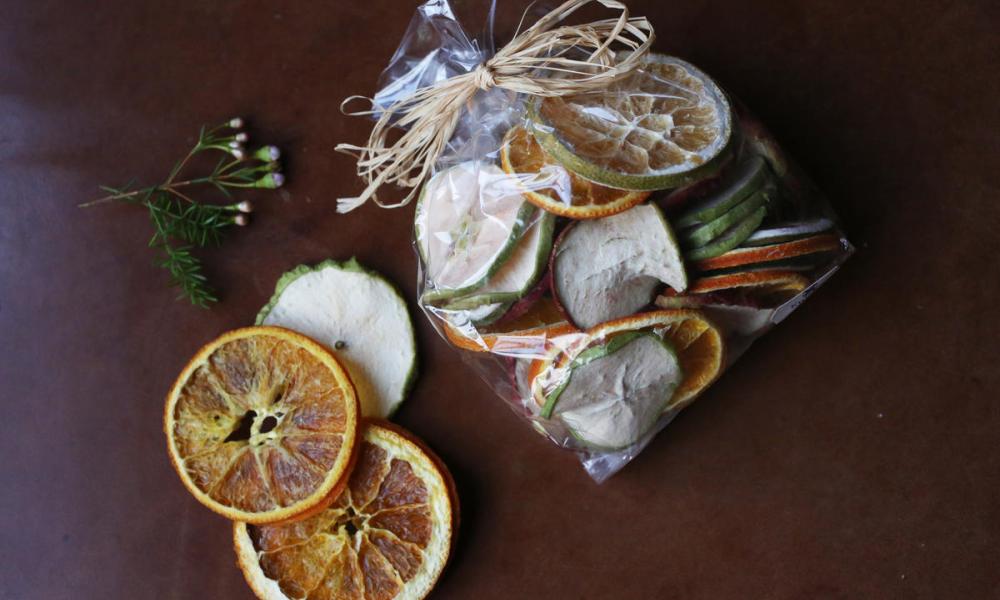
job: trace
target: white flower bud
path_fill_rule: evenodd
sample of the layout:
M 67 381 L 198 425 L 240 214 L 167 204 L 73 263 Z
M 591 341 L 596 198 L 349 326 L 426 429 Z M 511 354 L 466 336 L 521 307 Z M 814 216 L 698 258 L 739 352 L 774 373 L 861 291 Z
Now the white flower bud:
M 236 209 L 243 213 L 251 213 L 253 209 L 251 202 L 244 200 L 237 204 Z
M 238 129 L 243 127 L 244 123 L 242 118 L 237 117 L 229 120 L 229 126 L 234 129 Z
M 240 132 L 235 135 L 235 140 L 240 143 L 245 143 L 248 141 L 249 137 L 247 133 L 243 132 Z
M 249 222 L 248 217 L 244 214 L 238 214 L 234 219 L 234 223 L 239 226 L 246 226 Z

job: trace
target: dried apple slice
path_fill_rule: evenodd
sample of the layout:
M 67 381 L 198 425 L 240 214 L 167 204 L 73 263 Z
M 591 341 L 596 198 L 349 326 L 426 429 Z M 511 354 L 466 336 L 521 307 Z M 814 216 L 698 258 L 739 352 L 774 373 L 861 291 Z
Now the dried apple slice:
M 694 310 L 655 310 L 604 323 L 583 333 L 565 337 L 554 343 L 546 357 L 533 361 L 525 376 L 534 400 L 539 406 L 544 406 L 553 390 L 563 384 L 568 373 L 568 365 L 590 346 L 605 343 L 614 336 L 623 332 L 648 331 L 668 341 L 677 354 L 685 377 L 667 404 L 667 410 L 678 409 L 688 404 L 713 382 L 721 372 L 725 351 L 724 340 L 718 327 L 701 312 Z
M 632 314 L 650 304 L 661 282 L 680 292 L 687 288 L 687 277 L 674 234 L 658 208 L 653 205 L 643 205 L 618 214 L 600 219 L 576 222 L 566 229 L 557 242 L 552 259 L 552 291 L 570 321 L 582 328 L 592 327 L 602 322 Z
M 497 272 L 488 279 L 485 284 L 467 295 L 449 300 L 446 307 L 451 310 L 460 310 L 473 309 L 487 304 L 510 303 L 521 299 L 535 287 L 545 270 L 552 245 L 553 232 L 555 219 L 553 215 L 543 212 L 521 237 L 511 255 Z
M 603 344 L 590 347 L 575 357 L 567 366 L 565 380 L 549 393 L 541 412 L 541 418 L 559 418 L 574 436 L 588 447 L 611 450 L 627 447 L 642 439 L 656 423 L 683 379 L 683 372 L 677 355 L 669 343 L 659 336 L 647 332 L 634 331 L 619 333 Z
M 257 325 L 277 325 L 302 333 L 325 345 L 346 367 L 357 390 L 364 416 L 389 417 L 405 398 L 416 376 L 416 344 L 412 323 L 405 303 L 395 286 L 379 274 L 365 268 L 352 258 L 344 263 L 328 260 L 313 267 L 302 265 L 280 276 L 271 300 L 259 313 L 256 320 Z
M 537 208 L 525 200 L 515 179 L 494 165 L 478 161 L 468 161 L 449 168 L 437 174 L 425 184 L 415 210 L 415 230 L 416 244 L 426 269 L 425 274 L 430 295 L 439 300 L 461 296 L 481 286 L 500 269 L 511 255 Z

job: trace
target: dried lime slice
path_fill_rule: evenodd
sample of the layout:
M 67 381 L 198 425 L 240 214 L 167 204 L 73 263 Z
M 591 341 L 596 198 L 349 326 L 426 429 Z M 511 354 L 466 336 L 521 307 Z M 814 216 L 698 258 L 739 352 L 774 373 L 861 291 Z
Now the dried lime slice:
M 732 120 L 729 102 L 717 84 L 699 69 L 680 59 L 658 54 L 650 54 L 640 69 L 605 90 L 571 96 L 543 98 L 529 107 L 534 136 L 546 151 L 567 168 L 583 177 L 610 187 L 635 190 L 654 190 L 678 187 L 703 177 L 717 169 L 731 138 Z

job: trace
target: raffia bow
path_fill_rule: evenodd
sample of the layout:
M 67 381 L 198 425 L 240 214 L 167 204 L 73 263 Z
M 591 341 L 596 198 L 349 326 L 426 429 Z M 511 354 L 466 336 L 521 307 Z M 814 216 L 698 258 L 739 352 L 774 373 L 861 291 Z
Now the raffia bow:
M 654 39 L 653 27 L 644 17 L 631 18 L 625 4 L 616 0 L 568 0 L 515 37 L 492 57 L 474 70 L 425 87 L 383 109 L 357 112 L 351 114 L 379 114 L 366 146 L 339 144 L 335 150 L 356 156 L 358 176 L 367 182 L 365 190 L 357 197 L 338 199 L 338 212 L 346 213 L 371 200 L 385 208 L 404 206 L 412 200 L 450 139 L 466 105 L 478 91 L 496 87 L 520 93 L 546 97 L 570 95 L 603 88 L 632 71 L 641 64 Z M 554 27 L 581 7 L 595 1 L 607 8 L 621 11 L 619 17 L 573 26 Z M 378 199 L 376 191 L 388 183 L 411 190 L 400 202 L 384 203 Z M 389 131 L 397 125 L 406 131 L 393 145 L 387 142 Z M 619 43 L 628 53 L 619 62 L 611 45 Z M 586 58 L 573 58 L 570 52 L 579 49 L 590 52 Z M 353 96 L 344 101 L 342 107 L 359 96 Z

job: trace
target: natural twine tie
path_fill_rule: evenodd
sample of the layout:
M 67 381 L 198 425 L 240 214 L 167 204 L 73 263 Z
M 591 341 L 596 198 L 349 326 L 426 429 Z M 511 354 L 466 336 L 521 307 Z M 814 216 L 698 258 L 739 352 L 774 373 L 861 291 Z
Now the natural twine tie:
M 642 62 L 654 39 L 653 28 L 646 18 L 630 18 L 626 5 L 616 0 L 568 0 L 515 37 L 492 57 L 474 70 L 425 87 L 381 110 L 369 98 L 354 96 L 346 99 L 342 105 L 359 98 L 372 102 L 373 109 L 349 114 L 358 115 L 379 115 L 365 147 L 339 143 L 336 150 L 356 157 L 358 175 L 368 183 L 365 189 L 358 197 L 338 199 L 338 212 L 346 213 L 371 200 L 385 208 L 404 206 L 412 200 L 454 132 L 463 109 L 477 92 L 495 87 L 530 95 L 548 97 L 570 95 L 603 88 L 632 71 Z M 553 27 L 578 9 L 594 1 L 607 8 L 622 11 L 618 17 L 575 26 Z M 375 193 L 386 183 L 410 189 L 399 203 L 383 203 Z M 386 143 L 389 132 L 394 125 L 406 130 L 394 144 Z M 616 60 L 612 44 L 618 42 L 629 52 L 620 60 Z M 587 58 L 572 58 L 570 52 L 579 49 L 589 51 Z

